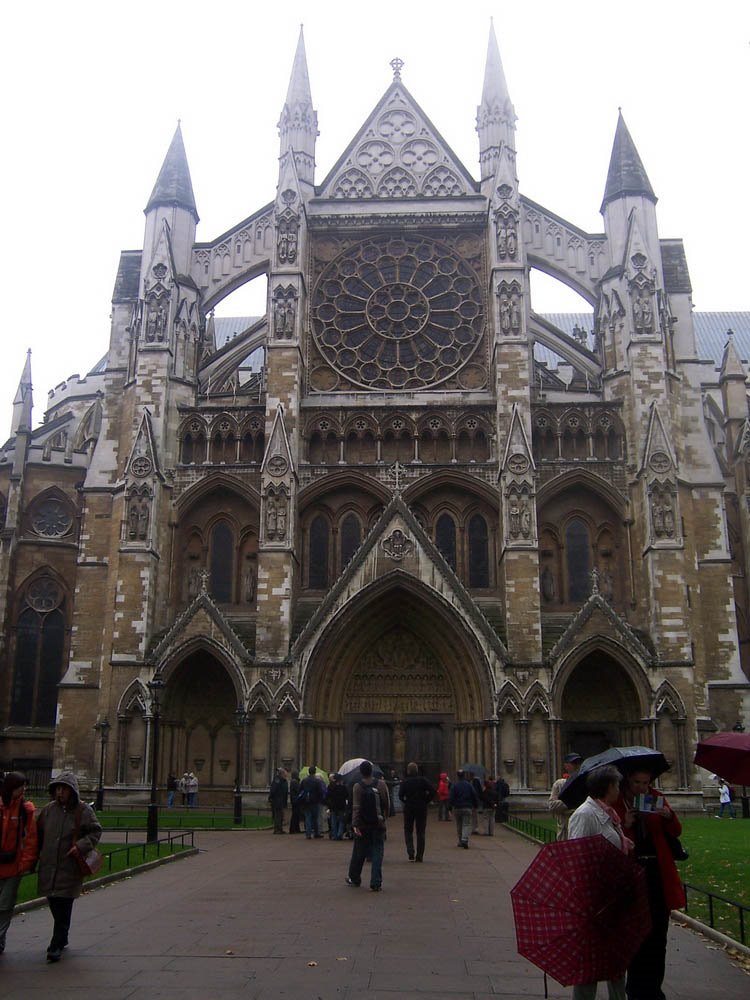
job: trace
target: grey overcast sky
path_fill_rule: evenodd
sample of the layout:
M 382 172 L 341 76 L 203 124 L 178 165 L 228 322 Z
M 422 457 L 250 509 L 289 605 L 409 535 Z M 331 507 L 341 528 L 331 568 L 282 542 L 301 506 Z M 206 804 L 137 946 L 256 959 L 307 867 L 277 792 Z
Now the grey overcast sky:
M 324 0 L 270 4 L 232 0 L 213 5 L 186 0 L 103 2 L 39 0 L 6 5 L 0 80 L 3 91 L 1 185 L 3 200 L 4 357 L 0 378 L 0 439 L 10 426 L 11 406 L 28 347 L 32 349 L 35 424 L 41 422 L 49 390 L 73 373 L 85 374 L 108 350 L 110 300 L 120 250 L 142 246 L 144 209 L 178 119 L 182 127 L 199 214 L 198 240 L 211 240 L 273 198 L 277 176 L 278 122 L 301 22 L 304 28 L 314 106 L 319 114 L 316 180 L 323 178 L 392 80 L 389 60 L 403 58 L 402 80 L 473 175 L 478 176 L 475 116 L 481 93 L 490 16 L 494 22 L 517 121 L 518 169 L 522 192 L 587 231 L 602 231 L 599 208 L 620 105 L 658 198 L 660 235 L 685 239 L 696 310 L 750 310 L 747 240 L 750 211 L 748 196 L 750 5 L 746 0 L 659 0 L 644 6 L 597 0 L 530 0 L 356 4 Z M 539 311 L 576 310 L 569 292 L 535 287 L 534 306 Z M 223 316 L 263 311 L 257 288 L 222 303 Z

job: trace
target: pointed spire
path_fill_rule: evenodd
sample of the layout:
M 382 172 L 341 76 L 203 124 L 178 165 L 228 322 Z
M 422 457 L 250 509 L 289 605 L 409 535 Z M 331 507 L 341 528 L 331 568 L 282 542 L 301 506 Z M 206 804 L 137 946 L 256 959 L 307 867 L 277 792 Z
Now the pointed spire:
M 188 210 L 193 216 L 196 223 L 199 221 L 186 154 L 183 141 L 180 122 L 177 127 L 145 210 L 146 215 L 154 208 L 160 206 L 177 206 Z
M 317 123 L 317 114 L 313 108 L 303 31 L 301 26 L 285 103 L 278 124 L 280 139 L 280 156 L 293 152 L 299 179 L 310 184 L 314 184 L 315 150 L 316 138 L 318 134 Z
M 727 341 L 725 345 L 721 366 L 720 382 L 733 378 L 745 382 L 746 374 L 737 350 L 733 330 L 727 329 Z
M 629 195 L 644 196 L 656 204 L 657 200 L 635 145 L 619 108 L 618 119 L 601 210 L 612 200 Z
M 516 116 L 509 94 L 493 23 L 491 19 L 487 53 L 482 98 L 477 110 L 476 129 L 480 138 L 480 160 L 482 179 L 494 176 L 501 149 L 505 145 L 511 150 L 515 149 L 514 136 Z
M 13 413 L 11 429 L 11 436 L 15 435 L 19 429 L 31 430 L 33 400 L 31 366 L 31 350 L 28 349 L 25 363 L 13 404 Z

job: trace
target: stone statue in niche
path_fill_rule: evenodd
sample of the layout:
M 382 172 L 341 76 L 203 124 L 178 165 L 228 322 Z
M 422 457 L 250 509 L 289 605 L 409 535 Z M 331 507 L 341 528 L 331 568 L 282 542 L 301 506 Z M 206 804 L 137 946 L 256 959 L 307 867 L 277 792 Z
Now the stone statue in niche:
M 519 335 L 521 328 L 521 318 L 519 297 L 517 295 L 513 295 L 511 299 L 511 304 L 510 323 L 512 335 Z
M 651 510 L 653 533 L 658 538 L 675 538 L 675 516 L 671 496 L 667 493 L 662 494 L 656 490 L 651 497 Z
M 515 292 L 510 292 L 504 289 L 500 292 L 499 311 L 501 332 L 506 336 L 519 336 L 521 329 L 521 321 L 520 300 L 519 295 Z
M 518 499 L 515 495 L 510 499 L 509 506 L 509 533 L 512 538 L 518 538 L 521 532 L 521 511 Z
M 600 591 L 603 598 L 611 604 L 614 597 L 614 578 L 608 563 L 603 566 L 600 575 Z
M 675 534 L 675 528 L 674 511 L 669 497 L 668 496 L 664 498 L 663 509 L 663 514 L 664 532 L 667 537 L 673 538 Z
M 199 595 L 201 588 L 201 570 L 198 566 L 194 566 L 189 572 L 188 577 L 188 600 L 194 600 Z
M 127 519 L 128 523 L 128 536 L 131 541 L 145 541 L 148 537 L 148 529 L 150 514 L 149 501 L 136 496 L 131 498 L 129 502 Z
M 160 303 L 150 302 L 148 309 L 146 328 L 146 340 L 150 343 L 163 341 L 165 336 L 167 314 L 164 305 Z
M 517 245 L 517 240 L 515 220 L 512 216 L 498 214 L 496 218 L 496 235 L 497 253 L 499 259 L 513 259 L 516 257 Z
M 654 533 L 658 538 L 664 535 L 664 513 L 660 494 L 654 493 L 651 499 L 651 506 L 652 522 Z
M 266 503 L 266 533 L 268 537 L 272 539 L 276 537 L 277 525 L 277 510 L 276 501 L 273 496 L 268 496 Z
M 524 502 L 521 509 L 520 518 L 521 535 L 525 538 L 529 538 L 531 533 L 531 516 L 528 503 Z
M 500 320 L 500 325 L 502 333 L 507 336 L 511 334 L 511 304 L 510 297 L 506 292 L 502 292 L 500 298 L 499 308 Z
M 296 296 L 293 292 L 285 294 L 279 291 L 274 302 L 274 331 L 277 338 L 290 339 L 293 337 L 295 324 L 296 312 Z
M 298 241 L 298 228 L 299 224 L 297 218 L 293 216 L 279 219 L 278 224 L 277 251 L 279 263 L 294 263 L 297 257 Z
M 136 502 L 131 499 L 128 509 L 128 535 L 131 540 L 135 540 L 137 538 L 138 530 L 138 511 Z
M 138 513 L 138 539 L 142 541 L 146 540 L 148 536 L 149 514 L 150 515 L 148 501 L 144 499 L 141 501 Z
M 400 561 L 406 556 L 410 554 L 414 546 L 412 541 L 402 530 L 397 528 L 386 538 L 382 542 L 382 548 L 389 557 L 395 561 Z
M 541 575 L 541 589 L 542 597 L 546 604 L 554 601 L 556 593 L 556 584 L 554 575 L 548 565 L 546 565 Z
M 244 599 L 246 603 L 252 603 L 255 599 L 257 581 L 255 567 L 249 561 L 243 579 L 243 587 Z
M 277 509 L 277 529 L 276 527 L 277 538 L 280 540 L 286 538 L 287 522 L 287 502 L 286 497 L 282 495 L 278 498 Z
M 651 298 L 651 294 L 645 290 L 641 290 L 636 293 L 633 306 L 635 333 L 643 335 L 651 333 L 653 328 L 653 308 Z

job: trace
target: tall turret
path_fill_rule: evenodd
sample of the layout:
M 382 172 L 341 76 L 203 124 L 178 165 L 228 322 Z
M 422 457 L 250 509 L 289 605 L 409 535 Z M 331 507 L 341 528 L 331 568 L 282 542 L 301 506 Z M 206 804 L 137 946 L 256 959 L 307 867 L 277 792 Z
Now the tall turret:
M 318 131 L 317 114 L 313 108 L 305 48 L 303 30 L 301 27 L 286 98 L 278 124 L 280 139 L 280 156 L 282 160 L 289 151 L 293 152 L 298 179 L 304 185 L 314 185 L 315 148 Z
M 476 127 L 479 136 L 480 148 L 480 175 L 482 181 L 493 178 L 496 172 L 501 150 L 504 146 L 515 153 L 515 127 L 516 115 L 508 90 L 493 24 L 491 21 L 488 45 L 482 98 L 477 110 Z
M 31 372 L 31 350 L 28 349 L 24 367 L 13 403 L 13 412 L 10 436 L 16 436 L 19 430 L 31 430 L 33 398 Z
M 188 274 L 190 270 L 190 257 L 199 218 L 180 126 L 179 122 L 144 212 L 146 216 L 146 226 L 144 240 L 142 277 L 149 265 L 162 231 L 164 221 L 168 222 L 171 238 L 171 246 L 177 273 Z

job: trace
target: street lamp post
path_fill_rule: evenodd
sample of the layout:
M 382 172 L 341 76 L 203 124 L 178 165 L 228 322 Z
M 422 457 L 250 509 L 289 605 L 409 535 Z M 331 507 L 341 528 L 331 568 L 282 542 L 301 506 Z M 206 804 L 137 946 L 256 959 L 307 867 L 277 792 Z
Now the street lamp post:
M 741 798 L 742 818 L 745 819 L 750 819 L 750 800 L 747 793 L 747 786 L 743 785 Z M 733 726 L 733 732 L 742 733 L 746 730 L 742 723 L 738 722 Z
M 93 728 L 99 733 L 100 739 L 100 751 L 99 776 L 95 807 L 97 812 L 102 811 L 104 803 L 104 776 L 105 750 L 111 726 L 106 717 L 102 721 L 96 724 Z
M 150 798 L 147 816 L 147 842 L 152 843 L 158 841 L 158 831 L 157 774 L 159 743 L 160 704 L 160 695 L 164 687 L 164 682 L 158 677 L 154 677 L 147 685 L 151 694 L 152 728 L 151 781 Z
M 236 740 L 236 773 L 234 791 L 234 810 L 233 821 L 235 825 L 242 825 L 241 764 L 242 734 L 247 716 L 241 702 L 234 713 Z

